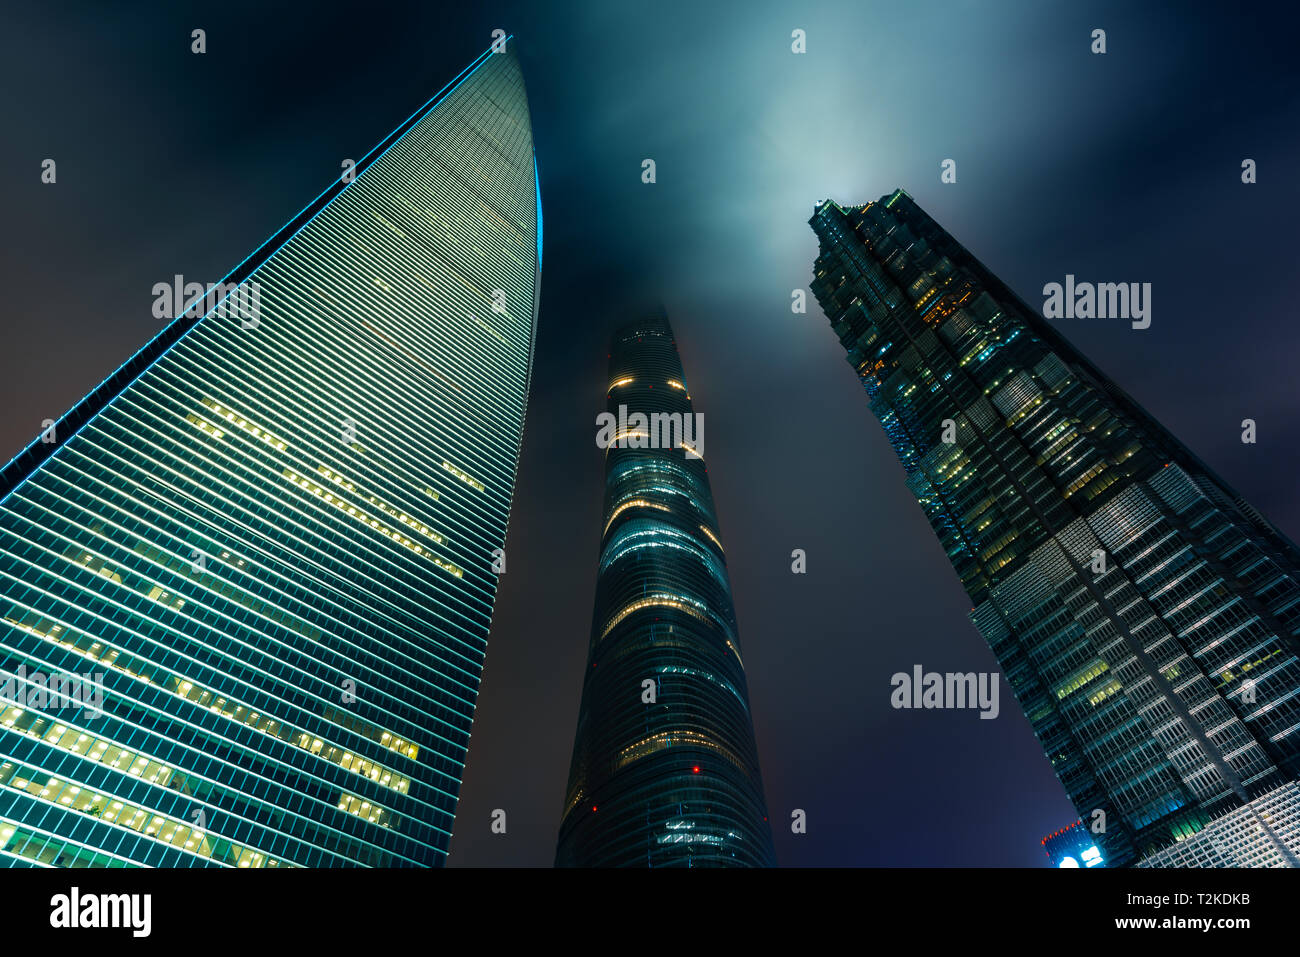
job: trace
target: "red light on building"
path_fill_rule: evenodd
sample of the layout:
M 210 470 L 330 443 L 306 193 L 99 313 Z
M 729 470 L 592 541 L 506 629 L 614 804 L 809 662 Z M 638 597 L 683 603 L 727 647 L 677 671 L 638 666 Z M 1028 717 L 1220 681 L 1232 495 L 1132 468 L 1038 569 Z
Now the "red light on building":
M 701 771 L 700 766 L 696 765 L 692 769 L 694 774 L 699 774 Z

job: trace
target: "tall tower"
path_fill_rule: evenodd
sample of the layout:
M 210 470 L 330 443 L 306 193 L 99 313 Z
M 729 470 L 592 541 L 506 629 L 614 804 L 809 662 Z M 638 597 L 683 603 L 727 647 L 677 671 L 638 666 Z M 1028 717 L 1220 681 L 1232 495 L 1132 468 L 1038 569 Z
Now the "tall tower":
M 811 287 L 839 337 L 917 497 L 973 602 L 972 619 L 996 656 L 1061 782 L 1111 867 L 1135 862 L 1171 866 L 1300 864 L 1300 659 L 1300 557 L 1294 545 L 1085 358 L 900 190 L 864 207 L 819 203 L 810 222 L 822 245 Z
M 525 85 L 511 44 L 483 54 L 223 280 L 223 286 L 180 316 L 2 469 L 0 487 L 0 701 L 0 851 L 9 861 L 68 866 L 437 866 L 446 858 L 497 585 L 493 568 L 506 534 L 531 371 L 540 270 L 540 207 Z M 56 682 L 80 698 L 41 691 Z
M 609 367 L 608 415 L 618 423 L 607 430 L 604 516 L 589 656 L 556 860 L 557 866 L 769 866 L 774 863 L 737 628 L 718 525 L 703 459 L 703 432 L 693 408 L 671 328 L 664 317 L 650 317 L 622 327 L 614 334 Z

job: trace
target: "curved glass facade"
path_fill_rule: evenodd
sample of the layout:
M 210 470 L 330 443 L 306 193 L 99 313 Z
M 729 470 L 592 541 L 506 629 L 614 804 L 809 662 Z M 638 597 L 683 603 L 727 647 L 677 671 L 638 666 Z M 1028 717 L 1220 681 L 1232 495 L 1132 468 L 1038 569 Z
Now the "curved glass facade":
M 556 861 L 558 866 L 770 866 L 774 861 L 748 702 L 744 669 L 723 550 L 703 459 L 703 429 L 698 426 L 670 325 L 660 316 L 625 325 L 614 336 L 610 361 L 609 414 L 619 421 L 606 454 L 606 484 L 600 558 L 588 663 Z
M 973 602 L 971 618 L 996 655 L 1052 765 L 1109 866 L 1136 862 L 1295 866 L 1300 863 L 1300 822 L 1295 783 L 1300 770 L 1300 558 L 1294 545 L 1062 337 L 901 191 L 858 208 L 820 202 L 810 222 L 822 244 L 811 287 L 841 341 L 917 497 Z
M 483 55 L 225 279 L 241 286 L 229 300 L 188 310 L 3 470 L 0 514 L 0 740 L 0 856 L 6 864 L 202 866 L 438 865 L 446 857 L 498 579 L 492 565 L 506 533 L 531 372 L 540 264 L 537 183 L 526 95 L 512 44 Z M 85 691 L 80 701 L 43 692 L 55 682 Z

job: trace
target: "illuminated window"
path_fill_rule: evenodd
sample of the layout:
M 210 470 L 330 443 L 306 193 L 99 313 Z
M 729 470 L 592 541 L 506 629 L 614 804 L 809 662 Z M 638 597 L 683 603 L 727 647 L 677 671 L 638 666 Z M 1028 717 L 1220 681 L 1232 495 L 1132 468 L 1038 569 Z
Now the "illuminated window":
M 618 624 L 637 611 L 652 607 L 665 607 L 683 611 L 703 621 L 710 620 L 705 613 L 706 607 L 702 602 L 682 596 L 670 594 L 653 594 L 632 602 L 615 614 L 602 632 L 602 637 L 607 636 Z
M 278 450 L 284 450 L 287 445 L 266 431 L 251 423 L 242 415 L 206 397 L 201 400 L 201 404 L 215 415 L 218 421 L 223 422 L 227 431 L 237 429 Z M 207 434 L 217 433 L 212 437 L 220 439 L 223 434 L 212 425 Z M 204 421 L 194 416 L 189 416 L 190 421 L 198 424 Z
M 214 841 L 205 833 L 181 820 L 161 815 L 57 777 L 7 761 L 0 768 L 0 786 L 8 787 L 108 823 L 144 834 L 200 857 L 216 860 L 230 866 L 237 866 L 245 848 L 226 841 Z M 255 859 L 251 857 L 249 866 L 285 866 L 282 862 L 267 857 L 258 852 Z
M 672 511 L 668 506 L 642 498 L 634 498 L 613 509 L 603 531 L 608 532 L 610 527 L 619 515 L 631 508 L 648 508 L 664 512 Z
M 216 440 L 222 440 L 224 432 L 195 414 L 191 413 L 186 416 L 188 421 L 195 425 L 198 429 Z
M 387 809 L 355 795 L 343 792 L 340 797 L 338 808 L 348 813 L 361 818 L 382 827 L 396 829 L 398 821 L 396 817 Z
M 299 488 L 387 538 L 425 558 L 436 566 L 458 578 L 463 577 L 463 569 L 434 555 L 422 545 L 373 518 L 333 492 L 289 468 L 284 468 L 281 474 Z
M 326 709 L 324 713 L 326 720 L 344 727 L 358 734 L 382 745 L 389 750 L 412 759 L 418 758 L 419 747 L 413 743 L 345 711 L 332 707 Z
M 481 492 L 485 491 L 485 486 L 479 481 L 449 462 L 444 460 L 442 463 L 443 468 L 465 483 Z
M 718 547 L 719 551 L 723 551 L 722 545 L 715 533 L 705 526 L 701 524 L 699 527 L 702 532 Z

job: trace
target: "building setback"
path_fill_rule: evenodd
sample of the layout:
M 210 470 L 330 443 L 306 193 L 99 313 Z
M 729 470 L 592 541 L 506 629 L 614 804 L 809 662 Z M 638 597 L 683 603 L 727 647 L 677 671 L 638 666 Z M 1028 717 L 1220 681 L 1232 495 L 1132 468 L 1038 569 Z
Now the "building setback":
M 996 656 L 1057 775 L 1108 865 L 1300 865 L 1300 687 L 1300 555 L 1295 546 L 900 191 L 858 208 L 822 201 L 809 220 L 821 243 L 811 288 L 838 335 L 919 501 L 973 603 L 972 620 Z
M 189 309 L 5 467 L 0 479 L 0 664 L 6 674 L 76 675 L 103 685 L 99 712 L 33 697 L 30 686 L 0 705 L 0 853 L 5 863 L 68 866 L 437 866 L 446 858 L 497 584 L 493 566 L 505 539 L 531 372 L 540 272 L 540 208 L 527 99 L 512 42 L 482 55 L 222 281 L 239 287 L 227 300 Z
M 604 514 L 589 655 L 556 859 L 557 866 L 641 867 L 770 866 L 774 861 L 748 701 L 745 674 L 720 533 L 703 458 L 704 447 L 672 331 L 666 319 L 656 315 L 624 326 L 615 333 L 610 355 L 609 417 L 619 425 L 608 430 Z

